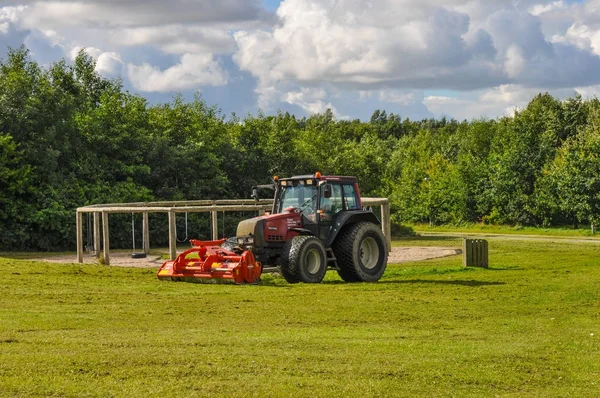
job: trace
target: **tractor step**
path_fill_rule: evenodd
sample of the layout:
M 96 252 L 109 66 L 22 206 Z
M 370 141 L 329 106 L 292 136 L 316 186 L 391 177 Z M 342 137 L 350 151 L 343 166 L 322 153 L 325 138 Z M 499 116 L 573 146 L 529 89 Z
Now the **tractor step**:
M 332 268 L 332 269 L 339 270 L 338 264 L 337 263 L 337 259 L 332 249 L 330 248 L 326 248 L 326 250 L 328 266 Z

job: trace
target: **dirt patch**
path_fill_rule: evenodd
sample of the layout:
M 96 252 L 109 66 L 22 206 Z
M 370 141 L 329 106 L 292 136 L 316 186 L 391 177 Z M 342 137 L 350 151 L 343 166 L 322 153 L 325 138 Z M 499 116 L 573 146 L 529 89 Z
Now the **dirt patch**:
M 458 249 L 445 247 L 394 247 L 389 254 L 388 263 L 393 264 L 438 258 L 460 254 L 462 250 Z M 150 255 L 146 258 L 138 259 L 132 259 L 130 253 L 111 253 L 110 260 L 112 266 L 143 268 L 158 268 L 166 261 L 155 255 Z M 35 259 L 40 261 L 58 263 L 77 263 L 76 257 L 69 255 L 63 256 L 54 256 L 46 258 Z M 84 263 L 89 264 L 99 264 L 98 259 L 94 256 L 86 254 L 84 257 Z
M 462 250 L 460 249 L 444 247 L 393 247 L 388 257 L 388 264 L 394 264 L 407 262 L 420 261 L 431 259 L 439 258 L 461 254 Z

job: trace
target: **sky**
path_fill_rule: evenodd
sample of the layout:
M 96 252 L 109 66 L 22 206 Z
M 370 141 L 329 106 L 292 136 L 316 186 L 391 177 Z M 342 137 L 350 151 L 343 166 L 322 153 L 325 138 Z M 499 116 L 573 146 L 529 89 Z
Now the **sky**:
M 381 109 L 412 119 L 448 116 L 458 120 L 508 115 L 525 106 L 538 92 L 548 92 L 558 98 L 566 98 L 579 93 L 585 98 L 597 96 L 600 91 L 600 0 L 193 0 L 0 0 L 0 57 L 5 58 L 8 46 L 17 47 L 23 44 L 31 51 L 32 58 L 44 66 L 65 58 L 71 62 L 82 48 L 97 60 L 96 71 L 109 78 L 120 77 L 126 89 L 149 99 L 151 103 L 169 102 L 178 92 L 190 100 L 198 91 L 208 104 L 218 106 L 226 115 L 273 114 L 283 110 L 305 117 L 331 108 L 337 119 L 369 119 L 374 110 Z

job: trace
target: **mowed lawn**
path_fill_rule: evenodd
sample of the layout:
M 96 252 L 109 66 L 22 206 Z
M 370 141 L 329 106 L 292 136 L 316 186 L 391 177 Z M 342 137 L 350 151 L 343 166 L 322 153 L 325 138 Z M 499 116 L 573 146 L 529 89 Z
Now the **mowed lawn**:
M 463 269 L 460 256 L 408 264 L 390 265 L 379 284 L 345 284 L 331 271 L 322 285 L 288 285 L 280 278 L 267 275 L 259 286 L 205 285 L 157 281 L 154 270 L 55 264 L 0 258 L 0 396 L 17 397 L 189 397 L 206 396 L 317 397 L 474 396 L 595 397 L 600 395 L 600 244 L 557 240 L 539 241 L 491 239 L 490 244 L 490 269 Z M 436 238 L 396 241 L 394 245 L 461 246 L 461 240 Z

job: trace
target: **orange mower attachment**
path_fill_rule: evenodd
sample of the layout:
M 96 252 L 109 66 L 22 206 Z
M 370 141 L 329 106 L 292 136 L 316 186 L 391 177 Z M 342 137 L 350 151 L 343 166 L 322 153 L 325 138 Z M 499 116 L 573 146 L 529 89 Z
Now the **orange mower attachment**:
M 239 255 L 220 246 L 227 240 L 225 239 L 214 241 L 201 241 L 190 239 L 193 247 L 183 252 L 173 261 L 167 261 L 162 265 L 157 274 L 159 280 L 169 280 L 195 282 L 227 282 L 239 284 L 249 283 L 254 284 L 258 283 L 261 273 L 261 264 L 255 260 L 253 253 L 248 250 Z

